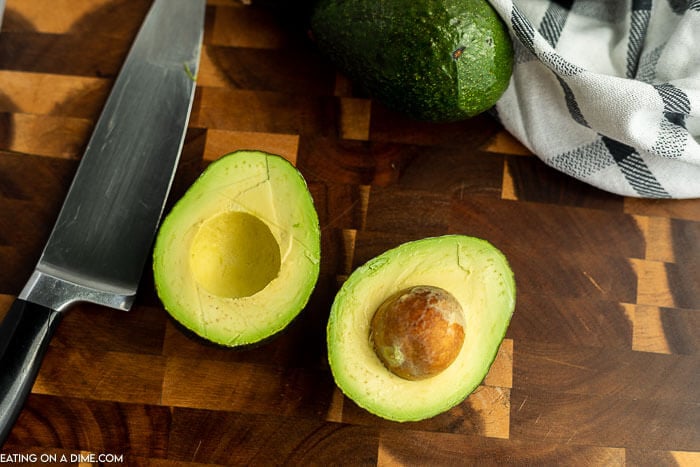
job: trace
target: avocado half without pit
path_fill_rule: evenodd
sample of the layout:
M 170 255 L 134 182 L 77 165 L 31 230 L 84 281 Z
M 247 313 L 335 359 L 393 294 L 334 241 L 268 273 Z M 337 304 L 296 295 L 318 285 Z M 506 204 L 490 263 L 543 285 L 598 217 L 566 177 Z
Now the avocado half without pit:
M 255 343 L 276 334 L 287 326 L 305 306 L 318 279 L 320 260 L 320 233 L 318 217 L 305 181 L 295 167 L 282 157 L 258 151 L 238 151 L 221 158 L 210 165 L 175 204 L 160 226 L 154 247 L 153 266 L 156 291 L 166 310 L 176 321 L 203 338 L 225 346 L 239 346 Z
M 488 241 L 463 235 L 447 235 L 405 243 L 376 257 L 354 271 L 340 289 L 333 303 L 327 327 L 327 338 L 329 362 L 336 383 L 343 393 L 364 409 L 383 418 L 401 422 L 422 420 L 442 413 L 460 403 L 482 382 L 495 358 L 515 308 L 515 285 L 513 273 L 504 255 Z

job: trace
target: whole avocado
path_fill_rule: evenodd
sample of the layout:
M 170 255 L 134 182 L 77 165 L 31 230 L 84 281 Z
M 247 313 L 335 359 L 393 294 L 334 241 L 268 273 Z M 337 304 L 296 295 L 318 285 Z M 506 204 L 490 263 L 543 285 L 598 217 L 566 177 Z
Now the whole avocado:
M 512 43 L 504 23 L 486 0 L 319 0 L 312 11 L 311 31 L 318 48 L 349 78 L 366 89 L 369 94 L 388 107 L 418 120 L 435 121 L 457 121 L 477 115 L 492 107 L 507 88 L 512 71 L 513 57 Z

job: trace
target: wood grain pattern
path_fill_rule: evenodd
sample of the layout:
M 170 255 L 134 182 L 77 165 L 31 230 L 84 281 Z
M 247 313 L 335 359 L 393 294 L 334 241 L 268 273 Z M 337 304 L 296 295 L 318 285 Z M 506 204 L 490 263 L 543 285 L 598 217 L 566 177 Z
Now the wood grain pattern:
M 65 314 L 28 401 L 1 453 L 46 456 L 110 453 L 124 456 L 118 464 L 153 466 L 190 465 L 699 465 L 700 456 L 700 200 L 654 201 L 614 196 L 567 177 L 542 163 L 487 114 L 459 123 L 427 124 L 396 115 L 363 93 L 319 55 L 301 27 L 279 21 L 280 16 L 254 2 L 208 0 L 203 54 L 193 112 L 167 210 L 210 162 L 235 149 L 252 148 L 278 153 L 294 163 L 305 177 L 319 215 L 322 234 L 321 276 L 306 309 L 284 332 L 259 345 L 237 351 L 207 344 L 172 321 L 159 303 L 147 265 L 135 307 L 127 313 L 84 304 Z M 325 326 L 335 293 L 354 268 L 401 242 L 450 232 L 484 237 L 502 250 L 512 264 L 518 286 L 516 312 L 491 370 L 477 390 L 458 406 L 429 420 L 401 424 L 379 419 L 348 400 L 334 384 L 326 357 Z M 96 119 L 150 2 L 146 0 L 8 0 L 0 38 L 0 316 L 4 314 L 27 280 L 47 238 Z

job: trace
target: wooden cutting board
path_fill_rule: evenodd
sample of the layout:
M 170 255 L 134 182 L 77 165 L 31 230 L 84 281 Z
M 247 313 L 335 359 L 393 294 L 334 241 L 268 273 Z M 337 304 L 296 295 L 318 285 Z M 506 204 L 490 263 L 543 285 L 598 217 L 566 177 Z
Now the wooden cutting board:
M 209 0 L 205 43 L 193 112 L 170 203 L 180 195 L 208 163 L 235 149 L 254 148 L 281 154 L 296 164 L 307 180 L 321 219 L 323 256 L 319 281 L 308 307 L 286 332 L 266 344 L 248 350 L 227 350 L 208 345 L 175 327 L 156 297 L 148 267 L 135 308 L 126 313 L 84 304 L 69 312 L 57 331 L 29 400 L 0 455 L 0 463 L 23 455 L 27 459 L 83 462 L 116 461 L 120 464 L 163 465 L 186 462 L 222 465 L 314 464 L 419 465 L 522 463 L 582 465 L 700 465 L 700 201 L 652 201 L 624 198 L 602 192 L 547 168 L 487 115 L 461 123 L 438 125 L 413 122 L 368 99 L 318 55 L 302 30 L 284 28 L 269 11 L 234 0 Z M 325 324 L 335 292 L 353 268 L 400 242 L 447 233 L 461 233 L 489 239 L 509 257 L 518 283 L 518 304 L 509 330 L 489 375 L 475 393 L 453 410 L 424 422 L 400 424 L 379 420 L 344 398 L 333 383 L 326 359 Z M 133 38 L 151 2 L 144 0 L 8 0 L 0 37 L 0 314 L 5 312 L 26 281 L 42 249 L 93 126 Z

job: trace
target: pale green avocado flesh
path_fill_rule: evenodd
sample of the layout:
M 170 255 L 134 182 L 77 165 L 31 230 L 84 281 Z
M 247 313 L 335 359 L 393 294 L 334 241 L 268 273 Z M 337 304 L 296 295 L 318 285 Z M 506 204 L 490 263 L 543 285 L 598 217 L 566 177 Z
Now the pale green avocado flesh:
M 166 310 L 181 324 L 203 338 L 224 346 L 238 346 L 258 342 L 284 329 L 306 305 L 318 278 L 320 262 L 320 233 L 318 217 L 305 181 L 295 167 L 282 157 L 257 151 L 238 151 L 213 162 L 193 184 L 165 218 L 159 229 L 154 248 L 153 269 L 157 293 Z
M 488 372 L 507 330 L 515 305 L 515 287 L 514 276 L 504 255 L 487 241 L 462 235 L 447 235 L 405 243 L 374 258 L 353 272 L 341 288 L 333 303 L 327 328 L 327 338 L 329 362 L 336 383 L 346 396 L 371 413 L 393 421 L 417 421 L 435 416 L 462 402 L 481 382 Z M 423 285 L 443 288 L 457 299 L 464 313 L 464 343 L 455 361 L 443 371 L 432 377 L 416 381 L 401 378 L 387 369 L 375 353 L 370 338 L 370 323 L 375 312 L 385 299 L 406 288 Z

